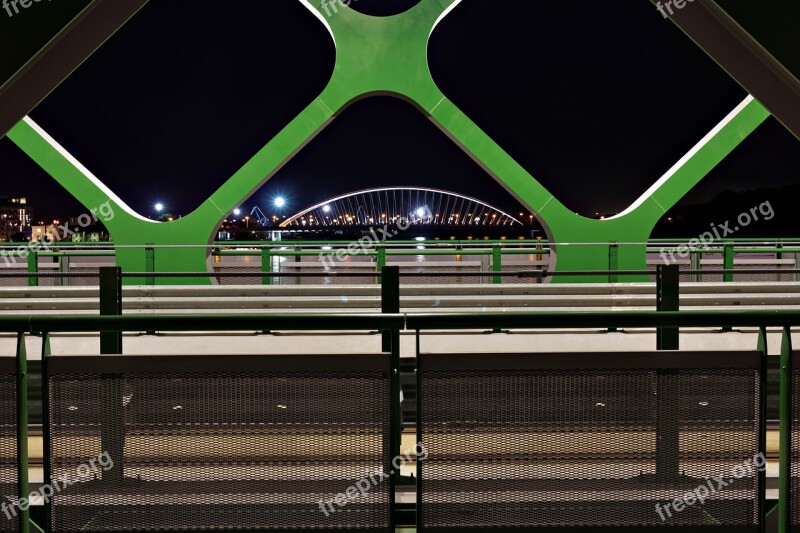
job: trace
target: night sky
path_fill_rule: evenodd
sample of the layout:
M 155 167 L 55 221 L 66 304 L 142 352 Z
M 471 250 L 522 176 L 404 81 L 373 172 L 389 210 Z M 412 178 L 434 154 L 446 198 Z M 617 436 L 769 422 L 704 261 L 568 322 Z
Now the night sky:
M 613 214 L 629 205 L 744 98 L 747 93 L 647 1 L 596 2 L 588 1 L 465 0 L 439 26 L 430 40 L 429 61 L 435 80 L 445 94 L 563 202 L 582 215 Z M 155 202 L 164 202 L 171 213 L 184 216 L 205 199 L 321 92 L 334 70 L 335 48 L 325 27 L 296 0 L 153 0 L 30 114 L 33 118 L 137 211 L 152 216 Z M 474 196 L 511 212 L 520 210 L 513 198 L 409 103 L 383 95 L 358 101 L 349 107 L 243 206 L 260 205 L 266 212 L 274 195 L 286 196 L 290 213 L 333 196 L 361 189 L 393 185 L 428 186 Z M 771 118 L 682 202 L 704 202 L 722 192 L 800 183 L 800 153 L 796 139 Z M 0 195 L 27 195 L 42 220 L 81 212 L 81 207 L 6 138 L 0 140 Z M 410 0 L 358 0 L 353 6 L 376 16 L 418 3 Z M 46 5 L 38 5 L 36 16 L 47 17 Z

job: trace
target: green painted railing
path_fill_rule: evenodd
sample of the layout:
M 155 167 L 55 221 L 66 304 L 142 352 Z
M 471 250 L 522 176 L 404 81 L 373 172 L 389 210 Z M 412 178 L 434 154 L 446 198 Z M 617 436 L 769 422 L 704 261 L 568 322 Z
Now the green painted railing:
M 457 262 L 466 257 L 478 257 L 482 259 L 481 272 L 502 272 L 506 262 L 504 258 L 516 256 L 530 256 L 530 267 L 544 266 L 546 257 L 552 254 L 551 246 L 564 247 L 583 247 L 596 245 L 591 243 L 562 243 L 554 246 L 543 240 L 433 241 L 395 241 L 363 246 L 353 246 L 359 241 L 319 241 L 274 243 L 254 242 L 219 242 L 207 247 L 210 255 L 219 259 L 226 257 L 253 257 L 262 272 L 281 272 L 281 266 L 292 267 L 291 263 L 282 262 L 281 258 L 317 257 L 333 266 L 337 255 L 345 254 L 349 257 L 366 257 L 372 259 L 359 266 L 378 272 L 394 257 L 456 257 Z M 652 240 L 648 245 L 648 253 L 674 259 L 689 258 L 691 270 L 695 270 L 694 281 L 703 281 L 703 258 L 713 255 L 720 256 L 724 270 L 733 270 L 735 254 L 749 254 L 777 260 L 794 260 L 794 269 L 800 268 L 800 242 L 791 240 L 765 241 L 756 239 L 720 240 L 707 247 L 691 247 L 674 239 Z M 117 255 L 112 243 L 85 246 L 78 243 L 60 243 L 51 250 L 32 249 L 26 257 L 13 257 L 17 265 L 26 265 L 29 272 L 33 274 L 43 270 L 42 258 L 56 259 L 52 270 L 62 273 L 70 272 L 70 258 L 87 257 L 109 258 Z M 619 255 L 626 246 L 641 245 L 641 243 L 613 243 L 608 246 L 608 270 L 619 270 Z M 145 251 L 144 272 L 154 272 L 161 247 L 150 246 Z M 630 277 L 610 275 L 580 281 L 647 281 L 647 276 Z M 735 272 L 724 272 L 722 281 L 734 281 Z M 13 246 L 0 246 L 0 255 L 17 249 Z M 152 284 L 157 282 L 154 277 L 145 277 L 137 283 Z M 32 275 L 28 280 L 28 286 L 36 286 L 40 282 Z M 484 278 L 494 283 L 503 282 L 499 275 Z M 708 275 L 720 275 L 718 271 L 708 270 Z M 272 283 L 271 278 L 263 278 L 264 285 Z M 58 284 L 65 285 L 64 278 L 59 277 Z M 800 276 L 795 275 L 791 279 L 798 282 Z M 554 271 L 559 272 L 557 263 Z

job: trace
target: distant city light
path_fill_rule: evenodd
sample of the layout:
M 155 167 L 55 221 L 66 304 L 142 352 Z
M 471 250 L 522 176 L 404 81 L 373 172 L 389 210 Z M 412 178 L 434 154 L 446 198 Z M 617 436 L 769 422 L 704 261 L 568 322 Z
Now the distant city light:
M 426 238 L 424 237 L 416 237 L 415 240 L 419 242 L 422 242 L 426 240 Z
M 154 207 L 157 212 L 160 212 L 164 210 L 164 207 L 163 203 L 159 203 L 161 202 L 157 203 L 156 203 Z
M 328 213 L 332 210 L 331 209 L 330 205 L 327 205 L 327 204 L 323 206 L 323 212 Z
M 281 208 L 285 206 L 286 202 L 285 198 L 279 196 L 274 199 L 274 203 L 275 207 Z

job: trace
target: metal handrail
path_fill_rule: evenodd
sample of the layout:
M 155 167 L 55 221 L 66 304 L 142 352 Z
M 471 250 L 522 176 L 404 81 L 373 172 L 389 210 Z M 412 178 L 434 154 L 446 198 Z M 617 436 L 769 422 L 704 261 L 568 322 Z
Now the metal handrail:
M 601 312 L 517 312 L 495 313 L 427 313 L 387 314 L 373 313 L 340 315 L 332 314 L 307 314 L 285 315 L 263 314 L 224 315 L 191 315 L 55 316 L 0 317 L 0 333 L 132 332 L 137 331 L 243 331 L 260 330 L 311 331 L 424 330 L 519 329 L 647 328 L 666 327 L 800 327 L 800 311 L 683 311 L 669 312 L 645 311 Z

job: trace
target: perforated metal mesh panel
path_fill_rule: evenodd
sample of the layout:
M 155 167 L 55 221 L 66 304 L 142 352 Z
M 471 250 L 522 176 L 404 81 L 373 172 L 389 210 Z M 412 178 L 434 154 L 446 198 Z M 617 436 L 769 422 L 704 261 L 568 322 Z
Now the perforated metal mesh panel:
M 217 276 L 216 279 L 218 284 L 223 285 L 262 285 L 262 278 L 258 276 L 236 277 Z M 244 265 L 239 267 L 214 265 L 213 269 L 215 273 L 236 273 L 251 272 L 255 270 L 260 270 L 260 265 Z
M 18 508 L 11 505 L 18 501 L 17 438 L 16 378 L 12 372 L 16 361 L 3 359 L 0 377 L 0 503 L 3 507 L 0 513 L 0 531 L 18 531 L 19 525 L 17 517 L 19 512 Z
M 53 531 L 279 530 L 296 529 L 387 530 L 389 522 L 389 482 L 371 484 L 368 491 L 348 499 L 343 507 L 330 501 L 366 476 L 386 469 L 389 459 L 388 370 L 357 370 L 347 356 L 330 356 L 339 360 L 338 371 L 329 366 L 324 372 L 315 369 L 313 360 L 293 365 L 307 371 L 265 371 L 262 357 L 261 368 L 248 368 L 241 358 L 229 362 L 228 371 L 197 373 L 196 358 L 184 358 L 182 366 L 194 372 L 164 371 L 156 373 L 135 371 L 136 362 L 128 363 L 132 370 L 103 376 L 86 371 L 86 362 L 78 374 L 63 368 L 72 358 L 53 358 L 48 362 L 50 475 L 77 481 L 54 496 L 50 512 Z M 96 458 L 106 451 L 114 467 L 98 467 Z M 60 370 L 53 371 L 53 360 L 60 360 Z
M 794 353 L 793 358 L 792 387 L 791 408 L 792 417 L 791 434 L 790 498 L 789 508 L 790 512 L 790 523 L 794 531 L 800 530 L 800 365 L 798 359 L 798 355 Z
M 288 275 L 280 278 L 280 285 L 340 285 L 377 284 L 376 269 L 375 265 L 365 264 L 363 267 L 337 268 L 336 261 L 333 261 L 333 267 L 325 265 L 310 267 L 306 266 L 302 267 L 294 265 L 288 262 L 282 262 L 280 272 Z M 320 277 L 314 276 L 293 277 L 290 275 L 296 273 L 319 273 Z M 365 276 L 347 276 L 337 277 L 335 273 L 363 273 Z M 335 274 L 329 276 L 329 273 Z
M 555 527 L 694 526 L 713 525 L 757 527 L 759 516 L 758 492 L 761 481 L 753 460 L 759 452 L 759 371 L 754 369 L 650 370 L 558 368 L 560 356 L 526 356 L 549 358 L 553 369 L 508 365 L 501 370 L 459 370 L 456 357 L 427 370 L 423 355 L 420 401 L 421 438 L 430 456 L 421 465 L 420 527 L 430 530 L 465 527 L 488 528 L 548 526 Z M 664 506 L 703 486 L 708 498 L 678 511 Z M 712 477 L 723 476 L 724 487 Z M 663 522 L 655 506 L 660 503 Z M 499 356 L 485 355 L 489 361 Z
M 428 266 L 425 262 L 421 262 L 417 267 L 410 263 L 401 265 L 401 274 L 400 283 L 411 285 L 437 285 L 470 284 L 489 283 L 492 279 L 479 275 L 483 270 L 480 265 L 473 262 L 466 263 L 468 266 L 463 266 L 456 262 L 447 265 L 435 266 Z M 449 272 L 463 273 L 463 276 L 441 276 L 437 274 L 442 272 L 451 273 Z M 407 273 L 423 274 L 412 276 L 404 276 Z

